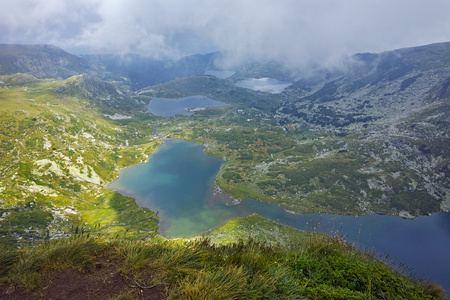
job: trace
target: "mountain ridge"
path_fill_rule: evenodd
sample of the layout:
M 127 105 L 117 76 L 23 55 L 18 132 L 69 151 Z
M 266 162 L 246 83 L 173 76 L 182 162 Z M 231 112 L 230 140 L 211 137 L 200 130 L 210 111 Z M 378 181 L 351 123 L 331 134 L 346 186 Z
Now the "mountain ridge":
M 31 45 L 9 44 L 0 44 L 0 75 L 10 75 L 16 73 L 27 73 L 41 79 L 48 78 L 61 79 L 65 79 L 69 77 L 83 73 L 96 74 L 95 70 L 83 59 L 69 53 L 56 46 L 50 45 Z

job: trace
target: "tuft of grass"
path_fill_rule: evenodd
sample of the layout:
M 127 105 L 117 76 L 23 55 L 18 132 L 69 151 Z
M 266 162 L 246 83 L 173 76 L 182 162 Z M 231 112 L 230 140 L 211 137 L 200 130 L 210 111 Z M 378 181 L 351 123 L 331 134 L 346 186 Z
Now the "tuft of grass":
M 19 258 L 19 251 L 15 250 L 11 250 L 7 251 L 4 250 L 0 251 L 0 276 L 4 276 L 8 274 L 13 266 L 16 264 Z
M 445 290 L 440 286 L 432 282 L 426 281 L 425 280 L 422 284 L 425 293 L 429 294 L 436 299 L 447 299 Z
M 277 288 L 280 277 L 270 277 L 263 273 L 257 274 L 253 274 L 244 267 L 234 266 L 230 266 L 211 272 L 201 272 L 192 276 L 189 276 L 179 282 L 172 293 L 169 295 L 168 299 L 254 299 L 273 298 L 277 293 Z
M 123 261 L 122 272 L 127 273 L 131 272 L 148 267 L 155 257 L 160 257 L 171 250 L 166 246 L 166 242 L 161 241 L 152 243 L 141 241 L 126 241 L 114 242 L 118 244 L 114 246 L 114 251 L 116 259 Z
M 1 272 L 8 276 L 10 281 L 14 282 L 30 290 L 39 286 L 40 278 L 40 274 L 46 270 L 52 270 L 65 269 L 71 267 L 76 269 L 84 273 L 88 273 L 92 271 L 94 267 L 93 255 L 99 251 L 103 246 L 95 242 L 91 239 L 76 236 L 72 238 L 56 240 L 44 243 L 37 247 L 25 249 L 14 255 L 14 251 L 9 251 L 10 263 L 10 267 Z

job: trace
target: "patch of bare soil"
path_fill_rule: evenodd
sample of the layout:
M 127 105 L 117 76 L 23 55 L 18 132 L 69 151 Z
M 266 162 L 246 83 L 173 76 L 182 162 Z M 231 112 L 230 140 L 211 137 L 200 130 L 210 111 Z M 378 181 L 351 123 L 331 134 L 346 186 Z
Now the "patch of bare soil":
M 160 285 L 154 286 L 150 285 L 152 275 L 151 272 L 146 272 L 147 275 L 138 277 L 146 279 L 135 280 L 131 277 L 121 275 L 118 271 L 119 266 L 107 259 L 97 261 L 95 270 L 91 273 L 85 274 L 75 269 L 71 269 L 52 271 L 43 274 L 40 286 L 37 290 L 29 291 L 13 285 L 0 285 L 0 299 L 50 299 L 54 300 L 85 299 L 114 299 L 120 296 L 130 296 L 125 299 L 151 299 L 153 300 L 164 299 L 165 291 L 165 287 Z

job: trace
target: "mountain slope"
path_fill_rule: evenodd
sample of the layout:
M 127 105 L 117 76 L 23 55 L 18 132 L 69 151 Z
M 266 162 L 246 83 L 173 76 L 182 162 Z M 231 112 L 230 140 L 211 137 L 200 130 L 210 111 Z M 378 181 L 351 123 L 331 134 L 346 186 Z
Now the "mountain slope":
M 120 169 L 130 165 L 142 162 L 159 144 L 152 133 L 153 128 L 143 119 L 112 120 L 102 115 L 104 108 L 97 102 L 83 96 L 84 88 L 96 87 L 86 83 L 82 84 L 79 77 L 72 78 L 62 81 L 48 79 L 39 80 L 28 75 L 18 74 L 0 77 L 0 126 L 0 227 L 0 248 L 30 243 L 36 240 L 61 236 L 70 231 L 88 229 L 105 232 L 128 232 L 129 236 L 136 234 L 145 236 L 157 229 L 158 218 L 152 211 L 136 206 L 134 199 L 125 197 L 106 189 L 106 184 L 116 177 Z M 61 86 L 68 92 L 72 85 L 75 96 L 68 93 L 62 93 Z
M 105 79 L 112 80 L 119 82 L 123 85 L 130 85 L 133 90 L 137 90 L 146 87 L 166 82 L 183 77 L 199 75 L 203 75 L 206 70 L 215 69 L 214 62 L 219 57 L 219 53 L 211 53 L 203 55 L 198 54 L 184 57 L 176 61 L 170 60 L 156 60 L 142 56 L 136 55 L 127 55 L 123 56 L 109 55 L 82 55 L 86 60 L 103 68 L 107 73 Z
M 74 97 L 78 97 L 82 99 L 88 99 L 93 104 L 95 108 L 101 108 L 104 113 L 122 113 L 143 112 L 146 108 L 146 104 L 138 100 L 134 99 L 129 95 L 110 83 L 102 81 L 86 74 L 74 76 L 66 80 L 60 85 L 51 89 L 56 93 L 64 95 L 68 95 Z
M 17 73 L 26 73 L 40 79 L 47 78 L 64 79 L 79 74 L 86 73 L 95 74 L 96 71 L 83 59 L 68 53 L 57 47 L 50 45 L 24 45 L 0 44 L 0 75 L 9 75 Z
M 364 123 L 379 119 L 379 123 L 395 122 L 399 119 L 426 108 L 428 104 L 427 100 L 436 100 L 436 98 L 430 98 L 429 93 L 434 90 L 440 90 L 442 86 L 448 85 L 448 78 L 450 74 L 450 42 L 419 47 L 403 49 L 377 54 L 361 54 L 355 55 L 347 71 L 339 73 L 332 79 L 311 83 L 306 80 L 302 80 L 294 84 L 287 93 L 289 102 L 279 110 L 280 116 L 287 121 L 289 117 L 313 127 L 346 128 L 350 130 L 358 130 Z M 438 100 L 442 100 L 446 93 L 442 91 Z
M 360 194 L 356 193 L 351 196 L 359 199 L 358 204 L 369 211 L 380 205 L 394 207 L 411 212 L 411 203 L 427 203 L 436 210 L 437 200 L 441 209 L 448 211 L 450 207 L 450 180 L 447 176 L 450 162 L 449 89 L 450 63 L 450 43 L 442 43 L 375 54 L 361 54 L 355 55 L 349 69 L 328 80 L 319 82 L 310 82 L 303 80 L 295 83 L 286 93 L 287 101 L 280 106 L 276 115 L 281 124 L 331 132 L 341 136 L 356 135 L 358 139 L 348 140 L 344 151 L 352 158 L 365 162 L 352 177 L 366 177 L 367 184 L 360 182 Z M 367 199 L 373 197 L 379 198 L 374 202 Z

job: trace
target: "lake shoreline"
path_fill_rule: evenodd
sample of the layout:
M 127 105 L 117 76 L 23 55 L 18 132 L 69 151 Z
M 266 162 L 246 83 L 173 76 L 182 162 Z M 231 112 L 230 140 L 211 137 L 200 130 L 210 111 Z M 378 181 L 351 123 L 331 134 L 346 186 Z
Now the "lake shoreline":
M 444 265 L 450 265 L 450 258 L 447 253 L 450 246 L 450 213 L 439 212 L 426 216 L 420 216 L 413 219 L 406 219 L 396 215 L 369 214 L 365 215 L 326 214 L 318 212 L 308 213 L 293 213 L 279 205 L 248 198 L 239 200 L 222 191 L 215 181 L 217 175 L 223 165 L 223 160 L 209 156 L 205 152 L 206 147 L 195 142 L 178 139 L 169 139 L 150 154 L 147 162 L 132 166 L 132 171 L 122 171 L 119 177 L 135 176 L 124 182 L 130 186 L 124 185 L 114 190 L 120 193 L 134 198 L 137 205 L 159 212 L 161 235 L 170 238 L 196 236 L 219 227 L 229 220 L 254 214 L 281 224 L 305 231 L 319 232 L 331 235 L 338 235 L 361 249 L 382 255 L 389 255 L 393 260 L 406 265 L 422 277 L 430 278 L 446 288 L 450 288 L 448 272 Z M 206 174 L 204 168 L 208 169 Z

